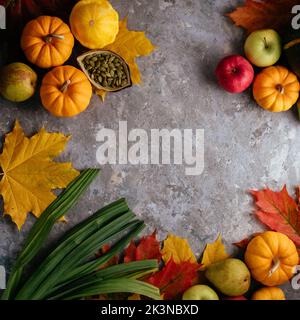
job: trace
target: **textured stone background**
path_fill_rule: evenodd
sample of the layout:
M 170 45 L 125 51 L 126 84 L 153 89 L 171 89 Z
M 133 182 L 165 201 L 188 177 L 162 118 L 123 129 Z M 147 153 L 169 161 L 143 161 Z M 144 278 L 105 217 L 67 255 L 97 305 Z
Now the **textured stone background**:
M 143 128 L 147 130 L 153 128 L 205 128 L 205 168 L 202 176 L 190 177 L 185 176 L 183 166 L 156 166 L 108 165 L 102 168 L 102 173 L 69 216 L 69 224 L 56 224 L 50 241 L 101 206 L 120 197 L 126 197 L 133 210 L 145 220 L 150 230 L 157 228 L 162 239 L 169 231 L 188 239 L 195 251 L 200 253 L 206 242 L 214 240 L 220 231 L 229 244 L 261 229 L 253 217 L 253 204 L 246 190 L 267 186 L 278 190 L 287 182 L 291 192 L 300 180 L 300 158 L 298 154 L 300 147 L 300 126 L 294 111 L 281 114 L 274 114 L 263 111 L 252 101 L 250 91 L 240 95 L 229 95 L 216 86 L 213 73 L 218 60 L 225 55 L 241 52 L 243 32 L 232 25 L 223 15 L 239 2 L 236 1 L 202 0 L 145 0 L 111 1 L 123 17 L 128 14 L 130 28 L 144 30 L 159 48 L 149 57 L 140 59 L 139 64 L 143 77 L 143 84 L 110 96 L 103 105 L 95 95 L 90 107 L 84 114 L 72 119 L 56 119 L 41 108 L 38 96 L 27 103 L 17 105 L 0 99 L 0 133 L 2 137 L 11 128 L 17 117 L 28 134 L 36 132 L 43 124 L 49 131 L 61 131 L 67 134 L 72 134 L 73 138 L 61 160 L 71 159 L 79 169 L 97 165 L 96 156 L 97 143 L 95 137 L 98 129 L 104 127 L 117 129 L 119 120 L 127 120 L 129 128 Z M 8 218 L 0 218 L 0 263 L 10 267 L 34 219 L 30 217 L 20 234 Z M 300 299 L 300 293 L 292 290 L 288 284 L 289 297 Z

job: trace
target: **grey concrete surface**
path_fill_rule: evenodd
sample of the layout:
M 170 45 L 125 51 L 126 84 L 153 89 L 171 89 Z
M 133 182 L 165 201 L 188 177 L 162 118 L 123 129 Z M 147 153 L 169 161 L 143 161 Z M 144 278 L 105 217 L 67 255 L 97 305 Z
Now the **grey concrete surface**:
M 116 129 L 120 120 L 127 120 L 129 128 L 142 128 L 148 130 L 154 128 L 201 128 L 205 130 L 205 167 L 202 175 L 193 177 L 185 176 L 183 166 L 125 165 L 107 165 L 102 167 L 102 173 L 76 207 L 68 216 L 68 224 L 57 224 L 49 240 L 53 240 L 66 230 L 101 206 L 120 197 L 126 197 L 131 207 L 148 224 L 148 231 L 157 228 L 161 239 L 169 232 L 188 238 L 195 252 L 200 253 L 207 241 L 213 241 L 221 232 L 228 245 L 262 229 L 261 225 L 253 218 L 254 206 L 247 190 L 268 186 L 277 190 L 286 182 L 291 193 L 300 181 L 300 125 L 294 111 L 278 114 L 268 113 L 257 106 L 252 100 L 250 91 L 237 95 L 227 94 L 215 84 L 214 69 L 219 59 L 228 54 L 240 53 L 243 42 L 243 32 L 233 26 L 223 15 L 239 2 L 215 0 L 204 1 L 200 0 L 148 0 L 115 1 L 111 3 L 118 9 L 122 17 L 128 14 L 130 29 L 145 30 L 158 49 L 148 58 L 142 58 L 138 61 L 143 77 L 143 84 L 108 96 L 104 104 L 95 95 L 88 110 L 78 117 L 70 119 L 56 119 L 41 107 L 38 96 L 26 103 L 18 105 L 0 99 L 0 133 L 1 137 L 12 128 L 14 121 L 17 117 L 28 134 L 34 133 L 43 125 L 50 131 L 60 131 L 74 136 L 61 159 L 73 161 L 75 166 L 80 169 L 97 165 L 96 150 L 99 146 L 95 137 L 99 128 L 104 127 Z M 30 216 L 20 234 L 8 217 L 0 219 L 0 263 L 10 268 L 34 219 Z M 300 299 L 300 292 L 294 291 L 287 284 L 286 289 L 290 298 Z

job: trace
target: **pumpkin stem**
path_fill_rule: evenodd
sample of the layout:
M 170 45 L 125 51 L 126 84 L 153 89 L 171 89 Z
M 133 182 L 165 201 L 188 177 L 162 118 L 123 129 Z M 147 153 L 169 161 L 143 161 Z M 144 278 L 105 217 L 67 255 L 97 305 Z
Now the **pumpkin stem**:
M 64 38 L 64 35 L 52 34 L 48 34 L 48 35 L 44 37 L 45 42 L 47 43 L 51 43 L 53 38 L 61 40 L 64 40 L 65 36 Z
M 273 273 L 277 271 L 276 270 L 279 268 L 280 264 L 280 259 L 276 257 L 273 260 L 273 264 L 271 269 L 269 270 L 268 277 L 272 276 Z
M 62 93 L 65 93 L 71 83 L 72 82 L 68 79 L 68 81 L 67 79 L 61 87 L 60 90 Z
M 283 86 L 281 84 L 277 84 L 279 85 L 276 85 L 276 90 L 279 91 L 280 94 L 284 94 L 284 90 L 285 91 Z

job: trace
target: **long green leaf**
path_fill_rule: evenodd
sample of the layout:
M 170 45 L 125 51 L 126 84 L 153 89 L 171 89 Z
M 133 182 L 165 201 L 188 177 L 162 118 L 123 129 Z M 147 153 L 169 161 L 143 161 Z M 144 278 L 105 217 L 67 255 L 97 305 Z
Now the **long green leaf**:
M 144 225 L 142 222 L 140 225 L 125 236 L 114 245 L 110 249 L 109 251 L 102 256 L 79 267 L 73 270 L 71 274 L 69 279 L 65 279 L 65 281 L 56 287 L 51 291 L 48 292 L 47 298 L 55 293 L 57 293 L 66 288 L 74 285 L 74 283 L 78 284 L 84 282 L 90 277 L 94 278 L 95 274 L 101 276 L 102 272 L 110 268 L 110 267 L 103 269 L 99 270 L 102 265 L 107 262 L 114 256 L 120 253 L 130 242 L 130 241 L 140 233 L 144 227 Z M 128 265 L 121 264 L 122 268 Z M 149 269 L 152 267 L 147 264 Z M 139 263 L 143 263 L 140 260 Z M 155 269 L 157 266 L 155 264 Z
M 125 278 L 116 278 L 118 279 L 102 280 L 95 280 L 94 284 L 90 284 L 87 286 L 83 286 L 76 288 L 69 292 L 67 292 L 63 295 L 53 297 L 53 300 L 60 299 L 67 300 L 71 300 L 78 299 L 90 296 L 113 293 L 134 293 L 149 297 L 156 300 L 160 300 L 160 294 L 159 289 L 147 283 L 138 280 Z
M 73 281 L 79 278 L 81 278 L 94 272 L 98 270 L 99 270 L 100 266 L 106 263 L 112 258 L 118 254 L 129 244 L 131 240 L 137 236 L 144 228 L 145 227 L 144 223 L 140 223 L 140 225 L 114 244 L 110 249 L 110 250 L 100 257 L 92 261 L 89 261 L 75 269 L 69 274 L 70 278 L 71 279 L 67 282 L 72 281 Z
M 137 277 L 141 277 L 147 274 L 152 273 L 157 270 L 158 266 L 157 260 L 145 260 L 141 261 L 138 261 L 127 263 L 120 264 L 108 267 L 91 274 L 80 279 L 72 282 L 62 287 L 58 290 L 47 297 L 47 299 L 51 299 L 54 295 L 54 297 L 62 296 L 66 294 L 75 290 L 75 288 L 87 287 L 94 284 L 95 282 L 117 278 L 124 278 L 137 279 Z
M 8 281 L 7 288 L 4 292 L 1 298 L 3 300 L 13 299 L 23 275 L 23 269 L 36 255 L 40 249 L 56 221 L 61 217 L 66 214 L 68 210 L 72 207 L 94 179 L 99 172 L 99 169 L 89 169 L 83 171 L 74 181 L 70 183 L 63 193 L 44 211 L 39 219 L 35 223 L 31 230 L 25 243 L 24 248 L 20 254 L 15 266 Z
M 78 261 L 82 261 L 82 259 L 89 257 L 105 244 L 113 240 L 117 237 L 121 236 L 122 233 L 128 230 L 129 231 L 132 229 L 140 226 L 141 222 L 137 221 L 136 220 L 125 224 L 126 220 L 123 221 L 124 225 L 120 225 L 113 227 L 111 233 L 108 233 L 109 230 L 103 232 L 103 236 L 101 236 L 101 232 L 96 232 L 93 236 L 94 238 L 97 234 L 100 241 L 97 241 L 97 238 L 93 239 L 88 239 L 69 254 L 52 272 L 41 284 L 39 288 L 29 297 L 25 297 L 28 299 L 44 299 L 49 291 L 60 283 L 69 278 L 68 273 L 73 270 L 71 269 L 77 265 L 78 265 Z M 116 233 L 116 229 L 119 228 L 119 229 Z M 85 248 L 85 245 L 89 247 Z
M 81 243 L 85 240 L 98 229 L 107 223 L 125 213 L 129 210 L 126 202 L 123 198 L 101 209 L 78 225 L 71 229 L 62 239 L 57 246 L 39 266 L 23 286 L 18 294 L 17 298 L 24 299 L 34 293 L 40 285 L 66 256 L 68 254 Z

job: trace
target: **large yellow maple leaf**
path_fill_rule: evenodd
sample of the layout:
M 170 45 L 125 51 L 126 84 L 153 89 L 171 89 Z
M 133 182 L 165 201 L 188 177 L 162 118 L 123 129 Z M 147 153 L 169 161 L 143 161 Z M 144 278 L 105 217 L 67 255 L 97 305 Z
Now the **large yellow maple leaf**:
M 210 244 L 207 244 L 203 254 L 202 260 L 201 262 L 202 266 L 202 270 L 209 266 L 210 265 L 216 262 L 227 259 L 229 255 L 226 251 L 225 245 L 223 244 L 221 235 L 219 235 L 217 239 L 217 240 Z
M 187 240 L 176 236 L 171 234 L 169 234 L 166 240 L 164 240 L 163 244 L 163 248 L 161 251 L 163 260 L 166 264 L 172 257 L 174 261 L 174 262 L 178 264 L 182 262 L 185 262 L 196 263 L 197 261 L 193 252 Z
M 72 163 L 56 163 L 51 160 L 60 154 L 64 149 L 66 144 L 70 138 L 60 133 L 49 133 L 43 128 L 36 134 L 30 138 L 26 137 L 18 121 L 17 121 L 12 132 L 6 135 L 2 154 L 0 156 L 0 165 L 2 169 L 0 185 L 0 192 L 4 201 L 4 215 L 10 215 L 12 219 L 17 225 L 20 230 L 26 219 L 28 213 L 31 212 L 38 218 L 43 211 L 56 197 L 51 190 L 65 187 L 80 173 L 72 168 Z
M 119 27 L 119 32 L 114 43 L 111 44 L 105 47 L 104 50 L 109 50 L 114 52 L 121 56 L 126 62 L 129 66 L 131 74 L 132 84 L 139 84 L 141 81 L 141 75 L 138 66 L 136 62 L 136 58 L 142 56 L 146 56 L 152 53 L 152 51 L 156 48 L 148 38 L 146 37 L 145 32 L 128 30 L 127 25 L 127 17 L 121 21 Z M 104 101 L 106 92 L 102 90 L 96 90 L 96 92 Z

